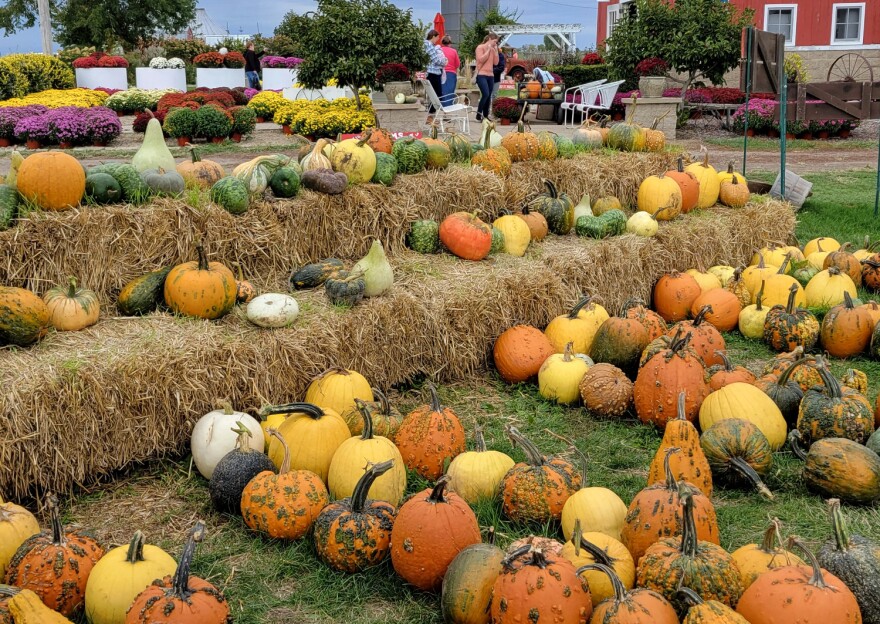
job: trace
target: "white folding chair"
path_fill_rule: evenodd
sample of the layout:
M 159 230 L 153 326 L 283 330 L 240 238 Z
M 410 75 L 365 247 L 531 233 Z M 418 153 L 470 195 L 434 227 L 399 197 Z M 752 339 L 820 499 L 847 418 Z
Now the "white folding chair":
M 588 116 L 590 110 L 607 110 L 611 107 L 614 98 L 620 86 L 625 81 L 622 80 L 604 84 L 595 88 L 598 90 L 597 96 L 591 100 L 584 100 L 576 106 L 576 110 Z
M 444 106 L 428 80 L 422 79 L 420 81 L 423 86 L 426 98 L 430 104 L 435 109 L 434 118 L 439 127 L 439 132 L 445 132 L 445 123 L 449 123 L 458 125 L 462 133 L 469 134 L 469 115 L 473 108 L 464 102 L 468 101 L 466 96 L 457 96 L 453 97 L 452 101 Z
M 607 79 L 600 80 L 571 87 L 565 90 L 560 107 L 563 112 L 564 120 L 564 124 L 567 128 L 569 122 L 568 120 L 569 112 L 571 115 L 571 122 L 574 126 L 574 114 L 575 106 L 585 101 L 589 97 L 588 92 L 591 93 L 594 102 L 598 94 L 598 86 L 606 82 Z

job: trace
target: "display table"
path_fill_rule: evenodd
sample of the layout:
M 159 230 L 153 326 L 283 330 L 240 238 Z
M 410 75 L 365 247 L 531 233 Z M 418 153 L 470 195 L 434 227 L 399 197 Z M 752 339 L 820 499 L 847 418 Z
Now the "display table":
M 625 118 L 644 127 L 651 127 L 655 119 L 659 119 L 657 129 L 663 132 L 667 140 L 676 139 L 677 107 L 680 102 L 680 98 L 638 98 L 636 107 L 631 119 L 630 107 L 637 102 L 634 98 L 626 98 L 621 101 L 626 106 Z
M 187 91 L 186 76 L 185 68 L 176 69 L 170 68 L 162 69 L 143 67 L 138 67 L 136 70 L 136 82 L 137 88 L 150 90 L 155 89 L 172 89 L 183 92 Z
M 101 67 L 99 68 L 78 68 L 75 70 L 77 87 L 91 89 L 104 88 L 118 90 L 128 90 L 127 72 L 126 68 L 119 68 Z

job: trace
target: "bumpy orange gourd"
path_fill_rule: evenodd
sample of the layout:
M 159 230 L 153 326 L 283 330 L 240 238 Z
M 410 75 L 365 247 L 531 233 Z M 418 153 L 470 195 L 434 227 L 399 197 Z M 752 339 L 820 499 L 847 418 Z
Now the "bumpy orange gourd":
M 401 424 L 394 436 L 394 441 L 398 448 L 408 469 L 415 471 L 426 479 L 437 480 L 443 473 L 446 465 L 459 454 L 465 451 L 466 446 L 464 429 L 456 413 L 451 409 L 441 404 L 434 385 L 428 385 L 432 401 L 411 411 Z
M 517 130 L 509 133 L 502 138 L 501 147 L 505 149 L 509 154 L 512 162 L 518 162 L 532 160 L 538 157 L 540 150 L 540 144 L 537 136 L 530 132 L 526 132 L 524 128 L 524 124 L 521 119 L 517 125 Z M 523 112 L 525 111 L 525 107 L 523 107 Z
M 504 380 L 510 383 L 517 383 L 525 381 L 537 374 L 544 361 L 556 352 L 552 344 L 546 335 L 535 327 L 524 325 L 517 325 L 504 331 L 495 342 L 493 349 L 494 363 L 499 373 Z
M 668 330 L 668 326 L 662 316 L 651 310 L 639 299 L 631 299 L 623 304 L 622 314 L 623 318 L 636 320 L 644 326 L 647 333 L 649 341 L 654 340 L 665 334 Z
M 209 189 L 218 181 L 225 176 L 224 168 L 219 163 L 209 160 L 202 160 L 194 147 L 190 147 L 191 155 L 191 159 L 180 163 L 176 167 L 177 172 L 187 181 L 203 189 Z
M 164 283 L 164 298 L 170 309 L 177 314 L 207 319 L 215 319 L 223 316 L 234 307 L 237 295 L 237 284 L 234 274 L 225 266 L 218 262 L 208 262 L 203 247 L 200 243 L 197 247 L 198 260 L 177 265 L 169 272 Z
M 838 249 L 829 253 L 825 258 L 822 269 L 828 269 L 832 267 L 836 267 L 843 273 L 847 274 L 858 288 L 862 282 L 862 266 L 858 258 L 848 251 L 853 244 L 846 242 Z
M 717 355 L 722 359 L 723 363 L 720 365 L 715 365 L 708 369 L 710 390 L 714 391 L 733 383 L 745 383 L 752 384 L 756 381 L 756 377 L 754 373 L 742 366 L 733 366 L 725 351 L 716 351 Z
M 666 481 L 666 463 L 677 481 L 686 481 L 699 488 L 707 497 L 711 496 L 713 486 L 711 470 L 700 444 L 699 434 L 694 424 L 687 419 L 685 407 L 686 393 L 682 391 L 679 395 L 677 417 L 667 422 L 660 445 L 650 465 L 648 476 L 648 485 Z M 666 452 L 671 448 L 679 448 L 682 452 L 670 454 Z
M 590 621 L 593 624 L 678 624 L 679 620 L 674 608 L 663 596 L 649 589 L 639 588 L 628 591 L 612 569 L 602 564 L 591 564 L 578 569 L 578 573 L 588 568 L 599 571 L 608 576 L 614 589 L 614 596 L 603 601 L 594 607 L 593 615 Z
M 478 218 L 475 214 L 464 212 L 456 212 L 446 217 L 439 226 L 439 237 L 444 246 L 452 253 L 462 259 L 477 261 L 485 258 L 489 253 L 491 247 L 492 233 L 491 227 Z
M 632 404 L 633 396 L 633 383 L 626 376 L 624 372 L 615 366 L 607 363 L 599 363 L 590 367 L 579 385 L 582 400 L 586 409 L 593 414 L 600 417 L 609 418 L 623 416 Z
M 441 588 L 442 581 L 448 567 L 462 549 L 468 546 L 482 542 L 477 519 L 465 500 L 454 493 L 445 491 L 448 478 L 443 476 L 436 485 L 412 496 L 399 509 L 391 535 L 391 558 L 394 569 L 404 580 L 418 588 L 427 591 L 435 591 Z
M 687 318 L 694 300 L 701 294 L 701 289 L 696 279 L 689 275 L 675 271 L 661 277 L 653 288 L 653 307 L 666 322 L 676 322 Z
M 32 154 L 25 159 L 18 170 L 16 186 L 21 196 L 46 210 L 56 211 L 65 210 L 78 205 L 85 191 L 85 170 L 78 160 L 66 153 L 57 150 Z
M 723 337 L 716 327 L 707 321 L 707 315 L 712 312 L 712 306 L 703 306 L 696 314 L 692 321 L 682 321 L 675 325 L 667 332 L 667 336 L 674 336 L 680 329 L 683 336 L 690 336 L 690 347 L 696 354 L 707 368 L 714 365 L 723 364 L 723 360 L 717 355 L 718 351 L 725 351 L 726 343 Z

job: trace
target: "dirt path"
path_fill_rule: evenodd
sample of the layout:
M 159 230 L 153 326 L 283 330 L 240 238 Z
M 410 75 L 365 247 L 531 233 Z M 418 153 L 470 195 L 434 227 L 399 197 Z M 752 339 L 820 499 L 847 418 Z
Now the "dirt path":
M 791 150 L 786 153 L 786 167 L 796 172 L 813 172 L 851 170 L 865 168 L 877 170 L 877 149 L 856 149 L 852 150 L 832 149 L 825 150 L 817 148 L 808 150 Z M 750 150 L 747 155 L 747 170 L 775 170 L 779 168 L 780 156 L 777 151 L 766 151 Z M 712 145 L 710 149 L 713 164 L 717 167 L 721 163 L 734 162 L 737 167 L 741 166 L 743 153 L 741 149 L 736 150 Z M 700 141 L 688 140 L 680 143 L 686 151 L 696 155 L 700 148 Z

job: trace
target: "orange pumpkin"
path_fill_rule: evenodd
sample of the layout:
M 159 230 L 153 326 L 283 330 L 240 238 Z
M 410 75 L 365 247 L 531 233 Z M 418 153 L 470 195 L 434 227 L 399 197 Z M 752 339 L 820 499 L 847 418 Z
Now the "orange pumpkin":
M 705 314 L 705 320 L 714 326 L 721 332 L 730 331 L 738 326 L 739 314 L 742 308 L 741 303 L 737 296 L 732 292 L 722 288 L 717 288 L 704 292 L 696 298 L 691 307 L 692 316 L 696 317 L 705 306 L 710 308 Z
M 408 469 L 415 471 L 423 477 L 430 480 L 436 480 L 443 474 L 445 465 L 466 449 L 464 429 L 458 417 L 452 409 L 442 405 L 433 384 L 428 385 L 431 396 L 431 403 L 418 407 L 407 415 L 394 435 L 394 442 L 398 448 Z
M 502 138 L 501 147 L 505 149 L 509 154 L 512 162 L 518 162 L 536 159 L 540 152 L 540 144 L 536 135 L 530 132 L 525 131 L 523 121 L 520 119 L 517 126 L 517 130 L 506 135 Z M 523 112 L 525 111 L 525 107 L 523 107 Z
M 281 434 L 276 429 L 268 429 L 267 433 L 277 439 L 283 447 L 285 457 L 277 474 L 270 471 L 261 472 L 246 485 L 242 494 L 241 511 L 245 524 L 252 530 L 264 533 L 276 539 L 298 539 L 306 535 L 320 512 L 329 502 L 329 495 L 326 486 L 318 475 L 308 470 L 290 470 L 290 453 L 288 445 Z
M 60 211 L 79 205 L 85 191 L 85 170 L 78 160 L 66 153 L 58 151 L 35 153 L 25 158 L 19 169 L 16 182 L 19 193 L 26 199 L 46 210 Z
M 690 275 L 674 271 L 661 277 L 653 288 L 653 307 L 666 322 L 676 322 L 687 318 L 694 300 L 702 293 L 698 282 Z
M 177 265 L 169 272 L 164 283 L 164 298 L 170 309 L 177 314 L 207 319 L 216 319 L 228 313 L 235 305 L 237 294 L 237 284 L 233 273 L 225 266 L 218 262 L 208 262 L 203 246 L 200 243 L 197 247 L 198 260 Z
M 446 217 L 439 227 L 439 237 L 444 246 L 453 254 L 463 259 L 476 261 L 484 259 L 489 253 L 491 247 L 492 235 L 491 227 L 478 218 L 475 213 L 457 212 Z
M 692 321 L 683 321 L 677 324 L 670 329 L 666 336 L 674 336 L 680 328 L 683 335 L 691 335 L 690 346 L 707 368 L 714 365 L 723 364 L 723 360 L 718 356 L 717 351 L 726 351 L 726 343 L 723 337 L 715 326 L 706 321 L 706 315 L 711 312 L 711 306 L 704 306 L 696 315 Z
M 77 331 L 94 324 L 98 321 L 100 313 L 100 307 L 97 296 L 93 291 L 77 287 L 76 278 L 70 277 L 68 285 L 57 286 L 47 291 L 44 297 L 50 316 L 50 323 L 57 331 Z
M 634 319 L 644 326 L 650 342 L 663 335 L 668 331 L 668 327 L 665 321 L 660 315 L 646 307 L 643 301 L 639 299 L 631 299 L 624 303 L 622 317 L 629 319 Z
M 541 83 L 537 80 L 530 80 L 525 84 L 525 88 L 527 92 L 528 98 L 533 99 L 537 99 L 540 97 L 541 87 Z
M 867 310 L 871 317 L 873 325 L 876 327 L 877 324 L 880 323 L 880 304 L 876 301 L 870 300 L 860 306 Z
M 849 292 L 844 292 L 844 303 L 836 305 L 829 310 L 822 321 L 820 333 L 821 344 L 830 355 L 837 357 L 846 358 L 860 354 L 867 349 L 874 331 L 874 323 L 869 311 L 862 306 L 855 307 Z
M 716 355 L 722 359 L 723 364 L 712 366 L 708 371 L 710 376 L 709 385 L 712 392 L 732 383 L 743 383 L 752 384 L 756 381 L 756 377 L 754 373 L 742 366 L 733 366 L 725 351 L 716 351 Z
M 525 325 L 516 325 L 503 332 L 496 341 L 493 348 L 494 363 L 499 373 L 504 380 L 510 383 L 519 383 L 527 380 L 537 375 L 541 366 L 547 358 L 555 353 L 555 349 L 545 333 L 534 327 Z
M 167 576 L 154 582 L 136 597 L 126 615 L 125 624 L 225 624 L 230 618 L 230 610 L 227 602 L 220 591 L 210 583 L 200 578 L 190 575 L 190 570 L 197 543 L 203 539 L 205 528 L 204 522 L 198 521 L 192 530 L 182 553 L 174 576 Z
M 422 590 L 435 591 L 441 588 L 442 581 L 447 569 L 459 552 L 468 546 L 482 542 L 477 518 L 464 499 L 452 492 L 445 492 L 449 477 L 443 476 L 435 486 L 414 495 L 403 504 L 399 510 L 391 533 L 391 558 L 394 569 L 404 580 Z
M 531 236 L 531 240 L 540 241 L 544 239 L 548 232 L 548 224 L 545 217 L 539 212 L 530 210 L 528 204 L 524 204 L 520 211 L 514 214 L 524 220 L 529 228 Z
M 392 153 L 394 139 L 389 131 L 380 127 L 379 116 L 375 114 L 375 126 L 370 129 L 366 144 L 376 152 L 383 152 L 388 154 Z
M 587 570 L 594 570 L 602 572 L 609 577 L 614 592 L 614 596 L 603 601 L 595 606 L 591 622 L 598 624 L 680 624 L 674 608 L 663 596 L 649 589 L 639 588 L 628 591 L 613 569 L 603 564 L 594 563 L 584 566 L 576 570 L 579 574 Z
M 95 539 L 80 530 L 64 531 L 59 516 L 57 500 L 54 496 L 49 496 L 49 507 L 51 518 L 51 531 L 45 531 L 29 538 L 19 547 L 6 570 L 6 582 L 21 589 L 28 589 L 36 593 L 47 606 L 65 616 L 70 616 L 83 608 L 87 581 L 93 567 L 105 552 Z
M 847 242 L 836 250 L 829 253 L 825 258 L 823 265 L 823 269 L 828 269 L 832 267 L 837 267 L 843 273 L 849 275 L 856 287 L 860 286 L 862 281 L 862 266 L 860 262 L 849 250 L 853 244 Z
M 682 200 L 681 213 L 685 214 L 696 208 L 699 200 L 700 186 L 698 179 L 690 172 L 684 171 L 683 157 L 679 156 L 676 168 L 666 172 L 666 176 L 674 180 L 678 185 L 681 191 Z
M 222 165 L 214 161 L 201 159 L 195 148 L 190 146 L 191 156 L 190 160 L 182 162 L 176 166 L 176 171 L 187 181 L 202 189 L 209 189 L 218 181 L 225 176 L 225 171 Z

